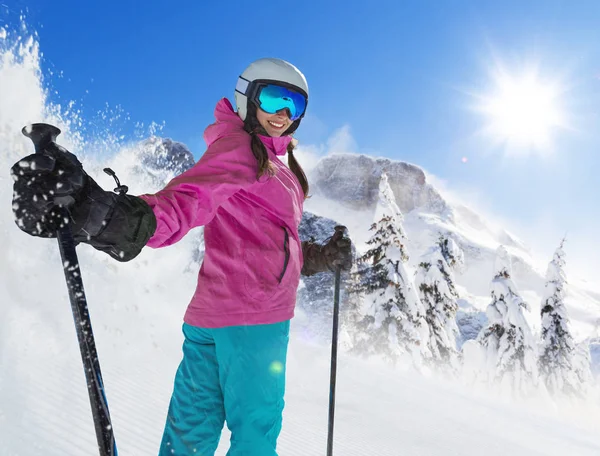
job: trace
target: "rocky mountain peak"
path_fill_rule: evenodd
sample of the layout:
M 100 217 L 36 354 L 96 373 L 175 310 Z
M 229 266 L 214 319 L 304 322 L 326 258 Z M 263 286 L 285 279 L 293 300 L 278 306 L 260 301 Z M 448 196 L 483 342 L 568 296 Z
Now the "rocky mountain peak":
M 380 180 L 383 173 L 387 174 L 390 186 L 396 198 L 396 202 L 404 214 L 418 207 L 425 207 L 434 213 L 440 213 L 448 209 L 448 205 L 434 187 L 427 183 L 426 176 L 423 170 L 418 166 L 404 162 L 355 154 L 337 154 L 323 158 L 311 173 L 311 186 L 324 197 L 334 200 L 347 207 L 356 210 L 361 210 L 373 208 L 377 202 Z

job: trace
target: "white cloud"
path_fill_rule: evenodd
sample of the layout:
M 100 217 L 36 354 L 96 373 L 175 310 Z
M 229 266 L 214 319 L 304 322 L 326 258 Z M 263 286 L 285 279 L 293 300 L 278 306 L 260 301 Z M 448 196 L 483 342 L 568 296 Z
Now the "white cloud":
M 354 139 L 351 134 L 349 125 L 345 125 L 334 131 L 327 139 L 325 143 L 317 144 L 307 144 L 299 143 L 295 153 L 298 161 L 307 173 L 311 171 L 316 166 L 320 159 L 331 154 L 342 153 L 358 153 L 358 147 Z
M 303 145 L 300 143 L 297 148 L 294 154 L 297 160 L 307 174 L 313 169 L 314 169 L 317 164 L 323 155 L 323 150 L 321 146 L 315 145 Z
M 358 147 L 351 133 L 349 125 L 344 125 L 344 126 L 335 131 L 329 138 L 327 141 L 327 155 L 338 153 L 354 153 L 358 152 Z

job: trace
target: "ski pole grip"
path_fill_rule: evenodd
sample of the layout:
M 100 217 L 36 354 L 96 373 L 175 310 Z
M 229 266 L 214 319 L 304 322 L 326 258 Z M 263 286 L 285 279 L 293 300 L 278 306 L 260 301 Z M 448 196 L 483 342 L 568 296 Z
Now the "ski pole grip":
M 57 147 L 56 140 L 61 131 L 60 129 L 52 125 L 43 123 L 33 123 L 35 124 L 26 125 L 22 130 L 23 135 L 31 139 L 34 145 L 36 153 L 43 153 L 49 149 Z
M 337 241 L 338 240 L 344 237 L 345 234 L 347 229 L 346 227 L 341 225 L 337 225 L 335 228 L 335 231 L 333 237 L 332 235 L 332 239 Z
M 78 162 L 75 156 L 71 154 L 65 149 L 56 143 L 57 136 L 62 132 L 58 127 L 44 123 L 33 123 L 22 128 L 22 134 L 32 140 L 36 154 L 45 154 L 57 160 L 61 156 L 72 162 Z M 67 195 L 63 196 L 58 196 L 54 197 L 55 204 L 67 207 L 73 204 L 75 200 L 72 195 Z

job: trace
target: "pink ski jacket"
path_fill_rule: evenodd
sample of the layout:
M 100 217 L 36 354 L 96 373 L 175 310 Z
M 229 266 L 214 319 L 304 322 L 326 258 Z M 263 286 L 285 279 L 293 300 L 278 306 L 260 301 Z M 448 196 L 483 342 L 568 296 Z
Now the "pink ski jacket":
M 175 178 L 160 192 L 140 196 L 152 207 L 157 220 L 157 230 L 147 245 L 153 248 L 169 246 L 180 240 L 191 228 L 204 225 L 205 256 L 199 272 L 197 287 L 185 314 L 184 321 L 191 325 L 208 328 L 242 325 L 269 324 L 288 320 L 293 317 L 303 258 L 298 228 L 302 215 L 304 195 L 296 176 L 277 157 L 286 154 L 290 136 L 275 138 L 260 136 L 277 171 L 274 177 L 263 176 L 257 181 L 257 161 L 250 147 L 251 136 L 243 130 L 243 122 L 224 97 L 216 106 L 215 113 L 216 122 L 206 128 L 204 135 L 208 148 L 194 167 Z

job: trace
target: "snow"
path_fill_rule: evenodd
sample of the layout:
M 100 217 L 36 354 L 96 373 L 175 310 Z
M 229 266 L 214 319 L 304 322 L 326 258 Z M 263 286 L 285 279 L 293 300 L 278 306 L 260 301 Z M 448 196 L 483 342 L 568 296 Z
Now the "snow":
M 58 125 L 63 131 L 58 141 L 73 152 L 85 151 L 83 164 L 104 188 L 113 188 L 113 181 L 103 174 L 98 163 L 108 158 L 91 154 L 82 144 L 79 118 L 64 115 L 59 108 L 47 102 L 40 75 L 38 43 L 24 35 L 20 44 L 0 43 L 0 170 L 0 228 L 4 249 L 0 262 L 0 456 L 54 455 L 98 455 L 85 381 L 63 272 L 56 240 L 29 237 L 16 226 L 11 212 L 12 184 L 7 171 L 18 159 L 33 153 L 32 142 L 21 134 L 22 125 L 42 121 Z M 373 360 L 360 360 L 342 352 L 339 356 L 334 454 L 348 456 L 509 455 L 514 456 L 590 456 L 600 454 L 600 405 L 597 399 L 565 403 L 540 402 L 536 397 L 516 403 L 507 398 L 468 384 L 419 375 L 409 370 L 396 369 Z M 85 245 L 78 248 L 79 260 L 117 443 L 121 455 L 156 455 L 161 436 L 175 372 L 181 356 L 181 319 L 196 282 L 198 241 L 193 232 L 176 245 L 162 250 L 145 249 L 133 262 L 119 263 Z M 326 449 L 330 346 L 327 341 L 307 339 L 301 333 L 302 313 L 292 323 L 284 426 L 279 442 L 279 454 L 293 456 L 323 455 Z M 156 189 L 160 180 L 134 172 L 136 164 L 135 145 L 122 145 L 110 163 L 133 194 Z M 465 275 L 457 276 L 459 290 L 469 290 L 460 310 L 481 311 L 489 300 L 475 285 L 480 277 L 488 287 L 492 270 L 471 263 Z M 592 315 L 599 315 L 595 299 L 579 288 L 579 299 L 570 314 L 580 340 L 591 335 Z M 426 223 L 417 211 L 404 216 L 412 256 L 417 260 L 426 240 L 418 235 Z M 361 217 L 334 204 L 329 216 L 356 228 L 357 236 L 367 237 L 360 229 Z M 217 455 L 226 455 L 228 435 L 225 431 Z M 310 204 L 326 213 L 328 202 L 316 199 Z M 473 231 L 470 245 L 482 245 Z

